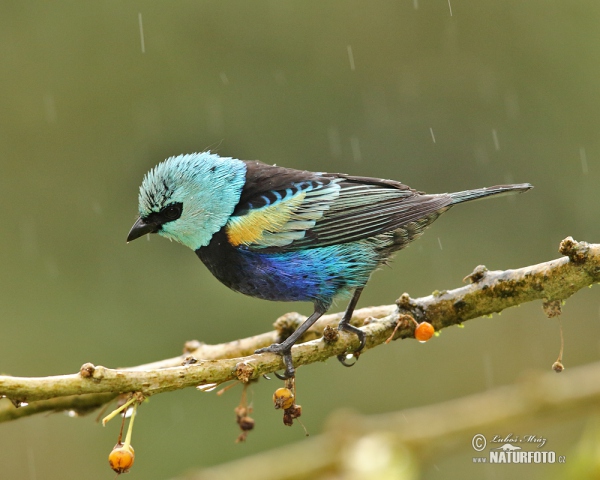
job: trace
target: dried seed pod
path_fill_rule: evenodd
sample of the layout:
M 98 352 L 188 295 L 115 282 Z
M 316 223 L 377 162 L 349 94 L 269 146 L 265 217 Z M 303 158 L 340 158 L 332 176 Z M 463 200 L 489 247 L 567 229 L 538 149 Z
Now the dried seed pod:
M 558 360 L 552 365 L 552 369 L 557 373 L 561 373 L 564 370 L 564 366 L 560 360 Z
M 249 416 L 243 416 L 245 417 L 241 417 L 238 421 L 239 426 L 242 431 L 249 431 L 253 429 L 255 424 L 255 423 L 254 419 Z

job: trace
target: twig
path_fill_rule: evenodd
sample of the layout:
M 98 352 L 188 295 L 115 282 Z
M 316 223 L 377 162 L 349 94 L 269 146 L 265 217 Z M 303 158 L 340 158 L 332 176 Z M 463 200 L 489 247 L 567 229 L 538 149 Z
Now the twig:
M 150 364 L 124 369 L 111 369 L 86 363 L 77 374 L 35 378 L 0 376 L 0 397 L 5 396 L 17 405 L 24 401 L 30 405 L 21 408 L 22 413 L 15 415 L 15 407 L 8 402 L 0 406 L 0 421 L 6 421 L 49 409 L 48 402 L 39 407 L 37 402 L 76 395 L 69 400 L 62 398 L 57 401 L 56 410 L 79 410 L 76 406 L 82 395 L 87 395 L 86 406 L 100 405 L 120 393 L 141 392 L 144 396 L 207 384 L 219 384 L 234 379 L 245 382 L 282 368 L 281 358 L 273 354 L 251 354 L 256 350 L 288 335 L 306 318 L 296 313 L 283 315 L 275 324 L 276 331 L 220 345 L 206 345 L 199 342 L 187 342 L 183 355 Z M 365 351 L 385 342 L 396 328 L 400 314 L 409 314 L 419 322 L 428 321 L 438 330 L 478 317 L 491 314 L 522 303 L 542 299 L 546 304 L 568 298 L 581 288 L 600 282 L 600 245 L 577 242 L 570 237 L 562 241 L 559 250 L 565 257 L 536 265 L 508 271 L 489 271 L 480 265 L 468 278 L 472 284 L 451 291 L 435 292 L 427 297 L 412 299 L 404 293 L 394 305 L 367 308 L 356 311 L 351 323 L 363 328 L 367 338 Z M 324 341 L 319 338 L 325 327 L 335 325 L 342 314 L 325 315 L 304 337 L 305 343 L 293 347 L 293 358 L 295 366 L 301 366 L 353 351 L 358 347 L 358 339 L 353 335 L 341 333 L 335 341 Z M 393 338 L 413 338 L 415 326 L 409 321 L 396 330 Z

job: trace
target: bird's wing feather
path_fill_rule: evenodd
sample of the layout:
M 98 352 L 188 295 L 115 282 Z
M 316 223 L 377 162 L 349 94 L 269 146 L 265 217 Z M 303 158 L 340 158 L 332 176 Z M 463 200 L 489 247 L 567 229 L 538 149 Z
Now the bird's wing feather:
M 233 245 L 259 248 L 276 247 L 282 247 L 302 238 L 311 229 L 315 227 L 317 221 L 322 218 L 325 211 L 329 208 L 331 203 L 338 195 L 339 186 L 332 182 L 326 183 L 316 181 L 293 184 L 283 191 L 269 191 L 250 199 L 240 210 L 241 214 L 234 214 L 227 223 L 226 230 L 229 242 Z
M 242 198 L 225 228 L 230 244 L 258 250 L 263 249 L 284 251 L 338 244 L 363 239 L 396 229 L 446 208 L 453 202 L 449 195 L 423 195 L 398 182 L 364 177 L 353 177 L 342 174 L 318 174 L 269 166 L 252 161 L 255 172 L 248 171 L 255 176 L 246 178 L 247 191 L 242 193 Z

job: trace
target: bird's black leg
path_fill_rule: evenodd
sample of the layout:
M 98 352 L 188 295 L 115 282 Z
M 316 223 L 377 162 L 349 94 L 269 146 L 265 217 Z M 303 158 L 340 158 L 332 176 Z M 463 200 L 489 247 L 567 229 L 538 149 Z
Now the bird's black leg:
M 355 289 L 353 296 L 349 303 L 342 319 L 338 325 L 338 330 L 342 330 L 348 332 L 356 334 L 358 336 L 360 343 L 358 350 L 354 353 L 356 358 L 358 358 L 358 353 L 364 348 L 366 341 L 366 337 L 363 331 L 349 323 L 352 317 L 353 313 L 364 287 L 360 287 Z M 346 354 L 340 354 L 337 358 L 343 365 L 349 367 L 355 364 L 353 363 L 350 364 L 346 362 Z
M 267 347 L 256 350 L 255 353 L 274 353 L 283 357 L 283 361 L 285 365 L 285 371 L 283 375 L 275 374 L 279 379 L 287 379 L 293 377 L 295 373 L 292 358 L 291 349 L 296 342 L 321 316 L 327 311 L 327 307 L 323 306 L 317 304 L 312 315 L 309 316 L 300 327 L 296 330 L 286 339 L 281 343 L 275 343 Z

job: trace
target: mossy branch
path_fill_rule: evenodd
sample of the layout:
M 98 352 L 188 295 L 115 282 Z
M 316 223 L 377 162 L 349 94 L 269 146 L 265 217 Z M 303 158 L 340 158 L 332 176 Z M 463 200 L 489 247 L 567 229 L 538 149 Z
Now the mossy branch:
M 187 343 L 181 356 L 131 368 L 114 369 L 86 364 L 75 374 L 46 377 L 24 377 L 0 376 L 0 397 L 7 397 L 12 402 L 0 402 L 0 421 L 6 421 L 41 412 L 68 410 L 77 413 L 85 413 L 123 393 L 140 392 L 147 396 L 188 387 L 222 383 L 231 380 L 248 381 L 283 368 L 281 358 L 273 354 L 252 354 L 255 350 L 285 338 L 306 319 L 295 312 L 283 316 L 275 324 L 276 331 L 219 345 L 208 345 L 193 341 Z M 505 271 L 489 271 L 480 265 L 466 278 L 471 284 L 450 291 L 436 292 L 430 296 L 414 299 L 404 293 L 394 305 L 367 308 L 356 310 L 351 323 L 364 329 L 367 339 L 365 351 L 383 344 L 390 338 L 414 338 L 414 322 L 405 320 L 411 316 L 418 322 L 427 321 L 438 330 L 476 318 L 498 312 L 515 305 L 535 300 L 543 300 L 545 313 L 550 317 L 559 314 L 561 302 L 582 288 L 600 282 L 600 245 L 577 242 L 569 237 L 562 241 L 559 250 L 565 257 L 536 265 Z M 298 367 L 352 351 L 358 347 L 358 339 L 353 335 L 339 333 L 333 328 L 341 318 L 341 314 L 325 315 L 305 336 L 302 343 L 293 348 L 293 362 Z M 25 402 L 29 405 L 15 408 Z

